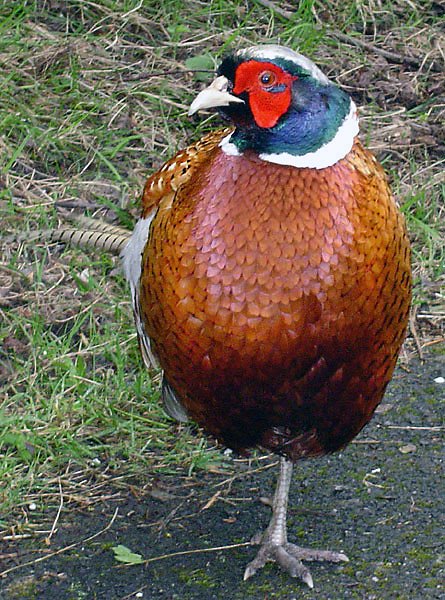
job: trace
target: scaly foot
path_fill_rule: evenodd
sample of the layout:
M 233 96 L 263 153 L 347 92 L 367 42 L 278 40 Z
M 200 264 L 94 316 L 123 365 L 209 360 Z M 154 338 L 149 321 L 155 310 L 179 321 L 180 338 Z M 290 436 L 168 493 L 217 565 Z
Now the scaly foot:
M 264 540 L 258 553 L 255 559 L 248 564 L 244 574 L 244 581 L 253 575 L 268 562 L 275 562 L 292 577 L 298 577 L 311 588 L 314 586 L 312 577 L 309 571 L 301 561 L 306 560 L 328 561 L 333 562 L 349 561 L 348 557 L 342 553 L 303 548 L 288 542 L 278 545 L 266 540 Z M 252 539 L 252 543 L 261 543 L 257 535 Z
M 251 540 L 251 544 L 262 544 L 255 559 L 247 565 L 244 575 L 244 581 L 252 576 L 269 561 L 275 562 L 293 577 L 298 577 L 310 587 L 313 588 L 313 582 L 311 574 L 301 561 L 306 560 L 312 560 L 337 562 L 349 560 L 345 554 L 336 552 L 307 549 L 298 546 L 287 541 L 286 516 L 289 487 L 292 473 L 292 463 L 282 457 L 280 467 L 280 472 L 272 506 L 273 514 L 269 525 L 263 535 L 257 535 Z

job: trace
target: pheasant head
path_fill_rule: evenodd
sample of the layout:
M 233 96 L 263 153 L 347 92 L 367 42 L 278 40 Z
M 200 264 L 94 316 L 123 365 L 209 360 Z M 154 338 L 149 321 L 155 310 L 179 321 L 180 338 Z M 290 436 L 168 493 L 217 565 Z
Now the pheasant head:
M 189 110 L 189 115 L 205 108 L 217 107 L 222 115 L 233 122 L 235 130 L 221 142 L 222 149 L 228 154 L 237 155 L 249 150 L 256 152 L 262 160 L 299 167 L 324 168 L 332 165 L 349 153 L 358 130 L 357 108 L 349 95 L 328 79 L 312 61 L 292 50 L 278 45 L 264 45 L 240 50 L 225 58 L 218 69 L 218 76 L 213 83 L 196 97 Z

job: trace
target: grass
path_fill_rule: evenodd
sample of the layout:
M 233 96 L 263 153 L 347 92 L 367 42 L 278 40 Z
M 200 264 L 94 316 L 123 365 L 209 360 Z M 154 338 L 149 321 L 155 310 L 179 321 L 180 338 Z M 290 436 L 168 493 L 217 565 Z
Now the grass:
M 441 339 L 444 322 L 444 219 L 443 140 L 439 131 L 445 108 L 438 98 L 444 85 L 437 70 L 441 57 L 438 46 L 440 18 L 438 5 L 424 0 L 366 3 L 306 0 L 279 6 L 293 13 L 291 19 L 256 2 L 221 1 L 119 2 L 113 0 L 57 2 L 5 0 L 0 9 L 0 216 L 3 226 L 0 271 L 0 510 L 4 530 L 13 524 L 17 531 L 27 531 L 30 502 L 42 507 L 58 503 L 60 484 L 86 503 L 94 488 L 78 484 L 75 473 L 120 472 L 124 479 L 147 471 L 168 472 L 180 466 L 190 469 L 221 468 L 222 457 L 195 429 L 172 424 L 159 408 L 157 378 L 151 379 L 142 367 L 134 331 L 129 297 L 116 259 L 58 245 L 48 247 L 43 240 L 20 243 L 10 236 L 59 226 L 70 211 L 97 215 L 130 228 L 138 211 L 138 198 L 147 175 L 191 139 L 198 137 L 218 123 L 214 116 L 193 122 L 185 115 L 189 102 L 209 74 L 186 72 L 184 62 L 198 55 L 216 60 L 230 48 L 276 40 L 305 52 L 352 94 L 361 108 L 362 136 L 386 167 L 407 220 L 412 240 L 420 337 L 427 342 Z M 384 60 L 379 54 L 354 45 L 354 38 L 419 61 L 419 69 Z M 348 34 L 349 41 L 340 41 L 336 33 Z

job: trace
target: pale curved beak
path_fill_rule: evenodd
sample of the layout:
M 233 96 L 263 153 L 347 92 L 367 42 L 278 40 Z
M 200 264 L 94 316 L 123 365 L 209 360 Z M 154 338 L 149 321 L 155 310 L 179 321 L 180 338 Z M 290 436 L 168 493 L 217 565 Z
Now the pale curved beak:
M 229 80 L 223 76 L 219 76 L 206 88 L 198 94 L 190 106 L 188 114 L 190 116 L 203 109 L 222 106 L 227 106 L 231 103 L 243 103 L 243 100 L 227 92 Z

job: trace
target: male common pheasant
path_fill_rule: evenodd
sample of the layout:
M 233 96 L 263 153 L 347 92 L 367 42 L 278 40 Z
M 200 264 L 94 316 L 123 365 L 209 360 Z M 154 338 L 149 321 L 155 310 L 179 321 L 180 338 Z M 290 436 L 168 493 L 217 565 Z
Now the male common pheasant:
M 123 267 L 130 284 L 141 351 L 147 365 L 163 368 L 163 398 L 167 413 L 180 420 L 193 419 L 225 445 L 241 453 L 258 445 L 282 456 L 271 522 L 261 539 L 261 549 L 245 571 L 245 580 L 271 559 L 312 587 L 312 578 L 301 559 L 348 560 L 343 553 L 303 549 L 287 541 L 286 508 L 293 461 L 333 452 L 347 445 L 369 421 L 391 377 L 405 332 L 409 311 L 411 282 L 409 245 L 403 219 L 390 192 L 383 169 L 358 139 L 357 109 L 349 96 L 334 84 L 308 59 L 289 49 L 274 44 L 239 50 L 221 62 L 216 80 L 195 98 L 189 113 L 215 106 L 233 127 L 215 131 L 178 153 L 147 181 L 142 198 L 142 214 L 123 253 Z

